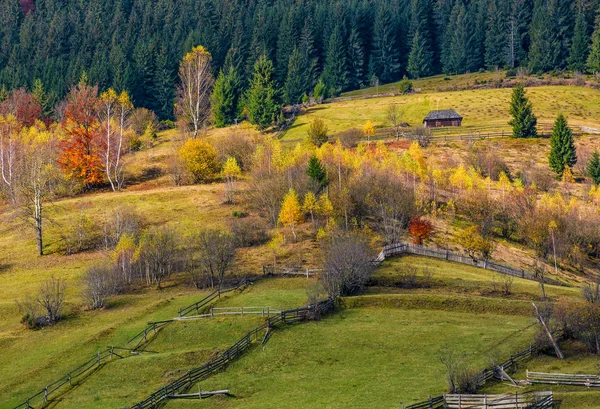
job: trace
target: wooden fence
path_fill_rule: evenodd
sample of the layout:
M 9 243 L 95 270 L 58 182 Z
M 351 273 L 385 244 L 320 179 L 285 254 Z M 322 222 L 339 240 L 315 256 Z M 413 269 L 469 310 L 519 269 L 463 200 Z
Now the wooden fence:
M 433 398 L 430 397 L 427 401 L 404 407 L 404 409 L 504 409 L 547 409 L 552 407 L 554 400 L 552 391 L 546 391 L 544 392 L 534 392 L 519 394 L 451 394 L 447 394 Z
M 531 372 L 527 370 L 526 374 L 527 382 L 531 384 L 537 383 L 542 384 L 568 385 L 579 386 L 584 386 L 588 388 L 593 387 L 600 387 L 600 375 L 580 374 L 545 373 L 541 372 Z
M 530 392 L 532 393 L 498 394 L 447 394 L 443 396 L 446 408 L 453 409 L 518 409 L 541 408 L 551 407 L 553 402 L 553 396 L 552 392 Z
M 184 375 L 153 393 L 146 399 L 134 405 L 130 408 L 138 409 L 153 408 L 160 404 L 171 396 L 181 393 L 191 388 L 194 383 L 211 375 L 223 369 L 232 361 L 238 357 L 249 348 L 254 342 L 258 342 L 260 338 L 258 335 L 264 332 L 262 339 L 267 340 L 271 330 L 283 324 L 291 324 L 309 319 L 311 311 L 316 307 L 310 306 L 301 308 L 282 311 L 277 315 L 267 318 L 265 323 L 250 331 L 233 345 L 217 357 L 200 367 L 190 370 Z M 316 308 L 323 312 L 332 310 L 334 305 L 333 300 L 328 300 L 319 303 Z
M 175 320 L 166 320 L 164 321 L 150 322 L 147 327 L 128 341 L 128 345 L 137 340 L 136 345 L 130 348 L 115 347 L 113 346 L 99 352 L 92 358 L 83 364 L 67 373 L 67 374 L 58 380 L 48 385 L 43 389 L 37 393 L 31 396 L 24 402 L 13 409 L 19 409 L 23 408 L 27 409 L 32 408 L 34 403 L 40 402 L 40 407 L 45 406 L 49 399 L 51 394 L 54 394 L 67 385 L 71 385 L 77 379 L 97 368 L 107 361 L 114 357 L 123 358 L 116 351 L 127 351 L 131 354 L 138 354 L 140 349 L 151 337 L 155 335 L 164 327 Z M 221 295 L 239 289 L 251 282 L 249 278 L 244 278 L 236 285 L 232 287 L 223 289 L 219 288 L 201 300 L 179 311 L 180 317 L 188 315 L 193 311 L 198 311 L 215 299 L 220 298 Z
M 474 381 L 478 388 L 486 384 L 490 380 L 496 378 L 500 378 L 499 369 L 507 373 L 515 372 L 519 363 L 528 359 L 539 351 L 534 346 L 530 346 L 529 348 L 509 356 L 509 358 L 504 361 L 481 370 L 474 375 Z M 425 401 L 410 405 L 405 407 L 405 409 L 422 409 L 427 408 L 434 409 L 447 407 L 444 398 L 445 395 L 434 398 L 430 398 Z M 531 408 L 538 408 L 542 409 L 552 406 L 531 406 Z M 463 407 L 468 409 L 468 406 Z
M 263 268 L 263 274 L 266 276 L 301 276 L 312 277 L 316 276 L 323 271 L 322 269 L 302 267 L 280 267 L 269 265 L 264 265 Z
M 501 264 L 495 263 L 489 260 L 473 258 L 469 256 L 447 250 L 438 249 L 406 243 L 398 243 L 385 246 L 374 261 L 378 263 L 382 262 L 389 257 L 409 254 L 435 258 L 473 266 L 497 272 L 503 274 L 539 282 L 542 278 L 533 273 L 520 269 Z M 567 286 L 560 281 L 544 277 L 544 283 L 562 286 Z
M 242 316 L 247 315 L 255 315 L 266 316 L 268 317 L 272 315 L 281 313 L 281 310 L 276 309 L 269 306 L 258 307 L 248 306 L 241 306 L 239 307 L 211 307 L 208 312 L 204 314 L 180 317 L 173 319 L 176 321 L 181 321 L 218 316 L 223 315 L 238 315 Z
M 123 348 L 111 346 L 102 351 L 98 351 L 93 357 L 78 367 L 70 371 L 61 378 L 49 384 L 44 388 L 35 394 L 31 396 L 24 402 L 15 407 L 14 409 L 33 409 L 35 404 L 39 403 L 39 407 L 43 407 L 48 403 L 51 394 L 54 394 L 67 385 L 70 386 L 84 375 L 89 373 L 93 370 L 98 368 L 104 363 L 111 360 L 115 357 L 119 358 L 123 358 L 123 352 L 136 353 L 131 349 Z

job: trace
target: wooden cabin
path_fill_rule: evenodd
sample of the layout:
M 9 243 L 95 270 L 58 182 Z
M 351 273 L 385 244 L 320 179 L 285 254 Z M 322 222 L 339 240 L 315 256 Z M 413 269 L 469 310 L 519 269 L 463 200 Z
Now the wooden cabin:
M 435 111 L 430 111 L 423 121 L 424 127 L 426 128 L 449 127 L 461 127 L 463 117 L 454 110 L 433 110 Z

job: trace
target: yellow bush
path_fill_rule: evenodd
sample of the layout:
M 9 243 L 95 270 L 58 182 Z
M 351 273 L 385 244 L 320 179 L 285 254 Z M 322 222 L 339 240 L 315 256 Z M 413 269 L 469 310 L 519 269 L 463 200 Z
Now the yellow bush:
M 187 170 L 193 177 L 195 183 L 205 182 L 215 178 L 218 174 L 220 170 L 220 166 L 218 161 L 216 149 L 211 145 L 198 139 L 189 139 L 180 149 L 179 154 L 185 165 Z

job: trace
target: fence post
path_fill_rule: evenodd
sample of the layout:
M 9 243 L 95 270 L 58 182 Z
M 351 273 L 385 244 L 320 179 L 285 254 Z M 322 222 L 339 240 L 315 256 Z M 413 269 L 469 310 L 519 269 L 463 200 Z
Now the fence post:
M 484 409 L 485 409 L 489 408 L 487 406 L 487 394 L 484 394 Z
M 97 354 L 97 363 L 99 366 L 101 362 L 100 355 L 100 351 L 98 351 Z
M 240 307 L 241 311 L 241 315 L 243 318 L 243 306 Z
M 518 403 L 519 405 L 518 398 L 518 394 L 519 393 L 515 392 L 515 408 L 517 409 L 519 408 Z
M 522 268 L 522 278 L 525 278 L 525 272 Z
M 449 258 L 449 250 L 446 250 L 446 260 L 450 259 Z
M 462 409 L 462 395 L 459 394 L 459 409 Z
M 433 407 L 433 404 L 432 399 L 430 394 L 429 396 L 429 403 L 430 409 L 434 408 Z
M 210 310 L 211 318 L 214 318 L 214 309 L 212 306 Z

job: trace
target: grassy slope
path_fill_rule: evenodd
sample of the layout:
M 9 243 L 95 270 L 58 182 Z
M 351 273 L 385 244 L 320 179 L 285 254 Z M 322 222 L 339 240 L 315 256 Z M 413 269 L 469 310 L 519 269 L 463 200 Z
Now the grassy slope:
M 230 389 L 235 398 L 208 400 L 204 403 L 179 401 L 169 406 L 173 408 L 200 407 L 225 408 L 313 408 L 317 407 L 338 408 L 366 408 L 397 407 L 400 402 L 408 403 L 425 398 L 429 394 L 440 394 L 445 388 L 443 365 L 437 360 L 437 352 L 442 344 L 448 343 L 459 348 L 462 353 L 469 354 L 475 364 L 484 366 L 491 347 L 497 345 L 505 351 L 526 346 L 530 338 L 530 318 L 513 316 L 480 315 L 476 316 L 451 312 L 398 310 L 375 308 L 347 309 L 318 323 L 303 324 L 277 332 L 263 350 L 256 350 L 231 365 L 227 371 L 210 378 L 201 384 L 203 390 Z
M 174 289 L 156 293 L 152 291 L 133 300 L 133 296 L 119 297 L 112 308 L 66 321 L 55 327 L 27 334 L 13 343 L 6 342 L 8 350 L 0 359 L 0 371 L 8 381 L 0 383 L 1 408 L 10 408 L 26 397 L 85 361 L 99 349 L 112 345 L 124 346 L 131 337 L 144 328 L 147 322 L 172 318 L 177 315 L 178 309 L 203 297 L 204 293 L 195 292 L 186 294 Z M 206 362 L 215 351 L 225 349 L 249 330 L 260 324 L 260 318 L 245 317 L 240 318 L 206 320 L 175 323 L 167 327 L 149 344 L 148 349 L 159 353 L 130 357 L 110 363 L 60 400 L 60 407 L 118 407 L 133 403 L 180 375 L 184 370 L 199 366 Z M 259 281 L 244 291 L 226 297 L 214 304 L 220 306 L 245 305 L 263 305 L 281 309 L 298 307 L 306 304 L 306 288 L 314 282 L 305 278 Z M 14 356 L 22 356 L 17 367 L 14 363 Z M 113 396 L 115 390 L 120 391 Z
M 369 287 L 369 293 L 415 293 L 434 294 L 438 293 L 474 296 L 501 297 L 499 286 L 505 276 L 498 273 L 456 263 L 450 263 L 440 260 L 416 256 L 408 256 L 386 260 L 373 278 L 374 282 L 393 283 L 398 281 L 402 272 L 402 266 L 412 266 L 420 277 L 425 270 L 432 274 L 433 282 L 433 288 L 413 290 L 403 290 L 398 288 L 380 287 Z M 523 300 L 539 300 L 541 296 L 541 290 L 538 282 L 515 278 L 512 285 L 510 299 Z M 546 295 L 550 300 L 555 301 L 565 298 L 580 298 L 580 288 L 572 287 L 564 287 L 545 285 Z
M 422 92 L 427 92 L 452 87 L 459 87 L 473 85 L 475 81 L 482 82 L 495 81 L 506 78 L 506 71 L 490 71 L 486 72 L 465 74 L 451 76 L 439 75 L 413 80 L 412 79 L 413 88 Z M 341 97 L 357 97 L 375 95 L 378 90 L 380 94 L 398 92 L 399 82 L 396 82 L 379 86 L 378 88 L 374 87 L 370 87 L 344 93 Z
M 514 375 L 514 379 L 526 379 L 526 370 L 538 372 L 552 372 L 582 374 L 600 374 L 600 362 L 598 356 L 584 352 L 580 345 L 562 344 L 562 350 L 566 357 L 564 360 L 560 360 L 555 357 L 546 355 L 541 355 L 523 364 L 520 370 Z M 536 385 L 528 386 L 523 390 L 527 391 L 552 390 L 555 395 L 555 399 L 560 402 L 562 408 L 593 409 L 600 409 L 600 392 L 596 389 L 588 389 L 584 387 L 574 386 L 538 384 Z M 484 389 L 488 393 L 499 393 L 514 392 L 514 388 L 510 387 L 505 384 L 494 384 Z
M 376 98 L 332 103 L 313 107 L 298 117 L 293 125 L 283 136 L 284 140 L 290 142 L 297 142 L 305 137 L 308 125 L 312 119 L 317 117 L 326 121 L 330 136 L 354 127 L 361 130 L 366 121 L 370 119 L 376 127 L 389 127 L 385 116 L 386 107 L 392 103 L 399 104 L 404 112 L 404 121 L 413 126 L 420 124 L 429 111 L 435 109 L 455 109 L 464 117 L 463 128 L 474 128 L 489 127 L 493 130 L 500 129 L 510 130 L 507 124 L 509 117 L 508 108 L 512 89 L 485 89 L 479 90 L 441 92 L 426 92 L 404 96 Z M 530 87 L 527 91 L 540 124 L 551 125 L 559 112 L 564 113 L 572 126 L 582 125 L 600 127 L 600 92 L 589 88 L 565 86 Z

